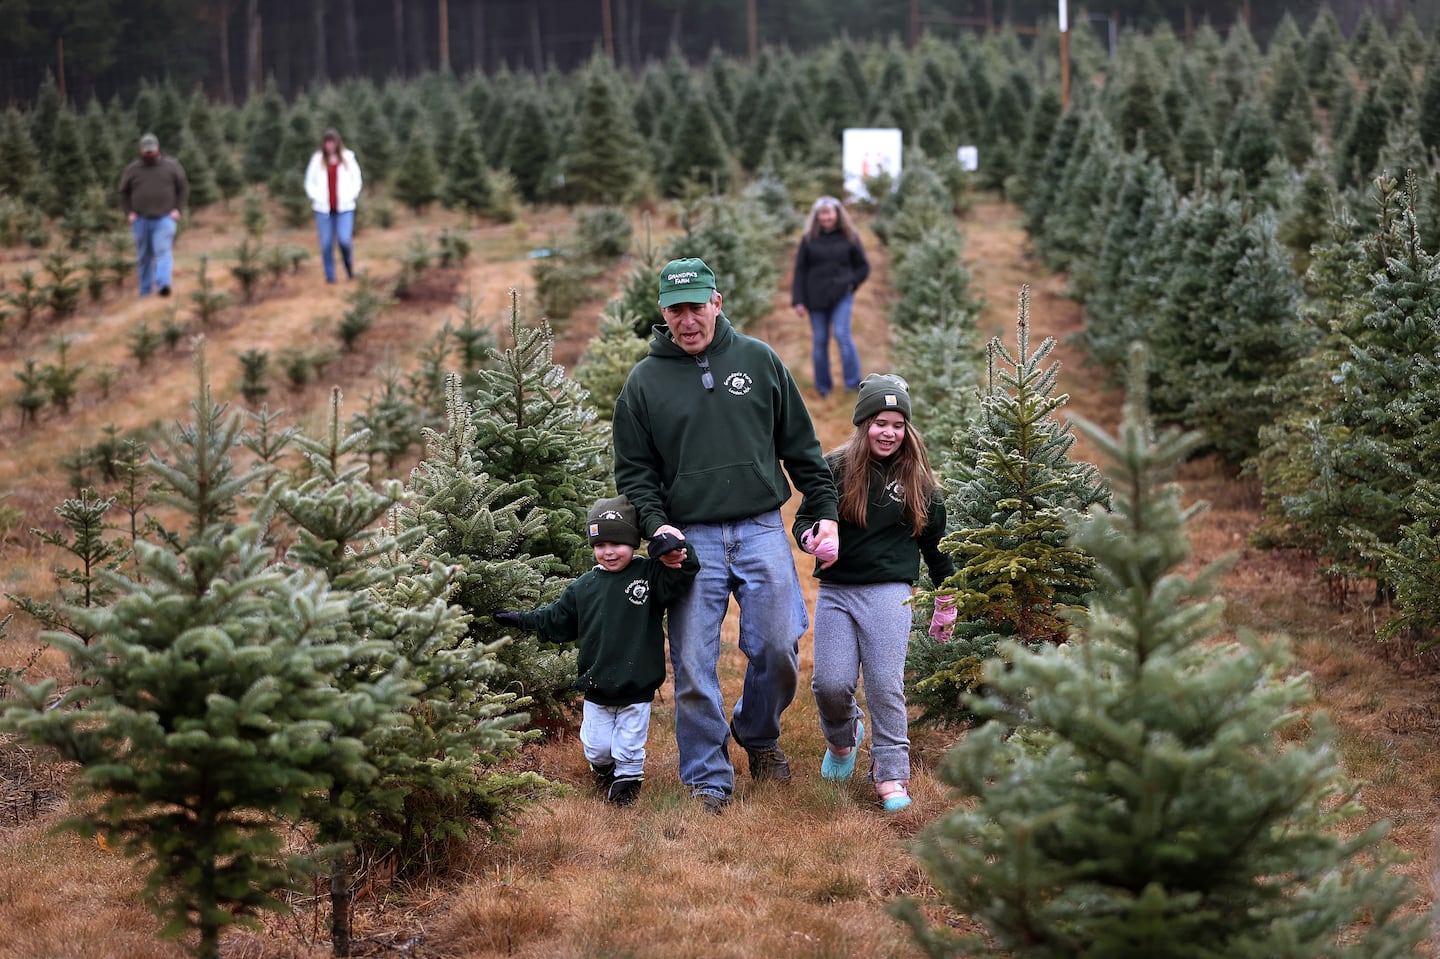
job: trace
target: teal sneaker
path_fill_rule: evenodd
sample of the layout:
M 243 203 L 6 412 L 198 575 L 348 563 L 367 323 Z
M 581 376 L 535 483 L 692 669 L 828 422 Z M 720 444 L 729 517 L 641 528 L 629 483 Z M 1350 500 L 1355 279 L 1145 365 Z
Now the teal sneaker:
M 855 744 L 845 756 L 839 758 L 828 746 L 822 762 L 821 771 L 822 778 L 834 781 L 846 781 L 853 775 L 864 731 L 863 722 L 857 718 L 856 723 Z

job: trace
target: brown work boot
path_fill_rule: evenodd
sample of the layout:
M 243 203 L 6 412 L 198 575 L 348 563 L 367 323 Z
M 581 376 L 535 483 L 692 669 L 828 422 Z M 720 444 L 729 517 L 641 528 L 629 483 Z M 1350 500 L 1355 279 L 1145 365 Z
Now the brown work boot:
M 790 782 L 791 774 L 788 758 L 778 745 L 767 749 L 751 748 L 741 741 L 733 728 L 733 719 L 730 728 L 731 736 L 746 753 L 752 778 L 758 781 Z

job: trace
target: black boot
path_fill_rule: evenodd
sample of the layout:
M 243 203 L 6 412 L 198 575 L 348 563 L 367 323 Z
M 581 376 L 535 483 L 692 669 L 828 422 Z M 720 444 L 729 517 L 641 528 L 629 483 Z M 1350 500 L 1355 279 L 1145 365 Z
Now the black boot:
M 615 780 L 615 766 L 613 762 L 603 765 L 590 764 L 596 788 L 603 791 L 608 791 L 611 785 Z
M 610 786 L 605 800 L 610 803 L 621 806 L 629 806 L 635 804 L 638 799 L 641 787 L 641 778 L 622 778 L 615 780 Z

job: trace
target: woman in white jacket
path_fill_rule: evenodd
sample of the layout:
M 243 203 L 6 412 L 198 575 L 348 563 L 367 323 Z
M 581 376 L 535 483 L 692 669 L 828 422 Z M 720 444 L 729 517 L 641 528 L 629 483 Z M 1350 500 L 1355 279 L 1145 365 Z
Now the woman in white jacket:
M 337 131 L 332 127 L 323 132 L 321 148 L 312 155 L 305 175 L 305 189 L 315 212 L 323 265 L 327 283 L 336 283 L 334 247 L 338 243 L 347 277 L 353 278 L 353 236 L 355 205 L 362 186 L 361 172 L 353 152 L 345 147 Z

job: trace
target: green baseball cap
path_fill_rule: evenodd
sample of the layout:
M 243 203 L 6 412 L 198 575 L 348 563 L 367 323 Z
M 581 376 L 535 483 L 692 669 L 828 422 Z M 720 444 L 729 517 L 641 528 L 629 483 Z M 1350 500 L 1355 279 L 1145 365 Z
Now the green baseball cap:
M 660 273 L 659 303 L 662 308 L 682 303 L 704 303 L 710 300 L 716 288 L 714 272 L 700 258 L 680 258 L 668 262 Z

